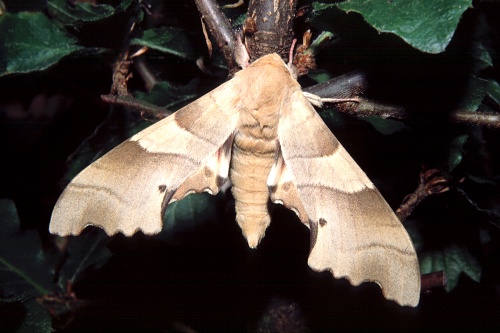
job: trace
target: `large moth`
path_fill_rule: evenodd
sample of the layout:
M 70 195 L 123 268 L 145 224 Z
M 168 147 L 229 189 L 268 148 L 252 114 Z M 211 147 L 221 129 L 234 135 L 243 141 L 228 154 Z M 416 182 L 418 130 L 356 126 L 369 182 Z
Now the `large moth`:
M 101 227 L 109 234 L 120 232 L 128 236 L 140 230 L 146 234 L 159 233 L 162 227 L 162 219 L 168 204 L 189 194 L 206 191 L 214 195 L 229 178 L 236 204 L 236 219 L 250 247 L 256 247 L 270 224 L 268 201 L 281 204 L 295 212 L 302 223 L 310 228 L 311 246 L 308 264 L 315 271 L 329 270 L 336 278 L 345 277 L 354 285 L 373 280 L 381 286 L 385 297 L 402 305 L 417 306 L 421 287 L 419 266 L 413 245 L 406 231 L 376 188 L 323 122 L 280 57 L 270 53 L 236 74 L 234 78 L 173 114 L 135 135 L 93 163 L 74 178 L 61 195 L 54 209 L 49 231 L 61 235 L 79 234 L 88 224 Z

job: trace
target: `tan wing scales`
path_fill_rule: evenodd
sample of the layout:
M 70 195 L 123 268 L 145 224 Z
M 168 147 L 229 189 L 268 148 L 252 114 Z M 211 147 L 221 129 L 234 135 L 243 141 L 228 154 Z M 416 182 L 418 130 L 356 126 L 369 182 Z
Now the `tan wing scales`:
M 380 285 L 386 298 L 391 299 L 402 305 L 416 306 L 419 300 L 420 288 L 420 274 L 418 262 L 412 242 L 403 226 L 383 198 L 364 173 L 330 131 L 301 92 L 296 90 L 291 97 L 290 109 L 282 111 L 278 134 L 284 161 L 292 179 L 309 220 L 311 232 L 311 251 L 308 262 L 311 268 L 318 271 L 330 270 L 336 278 L 346 277 L 354 286 L 366 281 L 374 281 Z M 283 197 L 284 205 L 296 205 L 295 198 L 291 196 L 292 204 Z M 296 135 L 297 128 L 301 130 L 301 135 Z
M 183 198 L 186 193 L 205 191 L 216 193 L 218 188 L 227 177 L 230 159 L 231 139 L 238 123 L 239 113 L 235 108 L 226 107 L 228 102 L 238 103 L 239 79 L 233 79 L 163 120 L 149 127 L 118 146 L 77 175 L 62 193 L 54 209 L 49 229 L 51 233 L 56 233 L 63 236 L 79 234 L 88 224 L 103 228 L 108 234 L 123 233 L 128 236 L 140 230 L 147 234 L 153 234 L 161 231 L 164 213 L 169 201 Z
M 293 181 L 292 175 L 286 166 L 280 151 L 277 154 L 275 163 L 272 168 L 267 181 L 271 201 L 274 203 L 283 205 L 287 208 L 295 212 L 301 221 L 305 225 L 309 226 L 309 219 L 303 205 L 296 187 Z

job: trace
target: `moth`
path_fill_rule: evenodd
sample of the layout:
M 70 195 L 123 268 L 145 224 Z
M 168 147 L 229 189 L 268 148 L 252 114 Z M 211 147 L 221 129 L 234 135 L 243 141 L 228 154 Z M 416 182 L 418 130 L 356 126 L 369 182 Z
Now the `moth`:
M 55 206 L 50 223 L 50 232 L 63 236 L 79 234 L 88 224 L 102 228 L 110 235 L 120 232 L 129 236 L 140 230 L 147 235 L 161 232 L 163 215 L 169 204 L 192 193 L 206 192 L 215 195 L 226 181 L 230 179 L 235 200 L 236 219 L 250 247 L 254 248 L 258 245 L 271 221 L 268 209 L 269 199 L 294 211 L 302 223 L 309 228 L 311 237 L 308 264 L 315 271 L 329 270 L 337 278 L 346 277 L 354 286 L 366 281 L 373 281 L 380 285 L 385 297 L 402 305 L 417 306 L 420 293 L 420 275 L 418 262 L 413 245 L 406 231 L 376 188 L 324 123 L 281 58 L 275 53 L 259 59 L 236 74 L 234 78 L 164 119 L 133 136 L 90 165 L 73 179 L 63 192 Z

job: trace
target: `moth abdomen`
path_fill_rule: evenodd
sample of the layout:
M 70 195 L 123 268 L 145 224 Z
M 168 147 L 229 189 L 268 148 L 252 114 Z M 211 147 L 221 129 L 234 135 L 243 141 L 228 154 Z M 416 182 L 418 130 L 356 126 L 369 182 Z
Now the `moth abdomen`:
M 266 182 L 275 158 L 276 144 L 276 140 L 257 139 L 251 136 L 243 134 L 235 136 L 231 161 L 230 175 L 230 179 L 232 183 L 232 193 L 235 199 L 236 219 L 250 247 L 255 248 L 264 236 L 266 228 L 269 226 L 271 220 L 268 209 L 269 195 L 269 191 Z M 256 146 L 260 149 L 247 149 Z

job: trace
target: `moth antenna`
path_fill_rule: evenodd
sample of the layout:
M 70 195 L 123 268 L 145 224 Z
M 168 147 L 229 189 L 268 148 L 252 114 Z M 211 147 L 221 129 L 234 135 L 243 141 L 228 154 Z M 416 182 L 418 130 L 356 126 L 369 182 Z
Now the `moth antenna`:
M 297 41 L 297 40 L 295 37 L 292 41 L 292 42 L 289 53 L 289 61 L 287 65 L 287 67 L 291 75 L 294 79 L 297 79 L 298 75 L 298 71 L 296 67 L 293 63 L 293 53 L 295 45 Z
M 244 42 L 244 37 L 242 29 L 238 29 L 236 33 L 236 43 L 234 51 L 234 57 L 237 64 L 243 69 L 249 66 L 250 62 L 250 57 L 248 51 Z
M 289 67 L 292 63 L 293 65 L 293 52 L 295 45 L 297 41 L 297 40 L 295 37 L 292 41 L 292 42 L 289 53 L 289 60 L 288 65 Z

